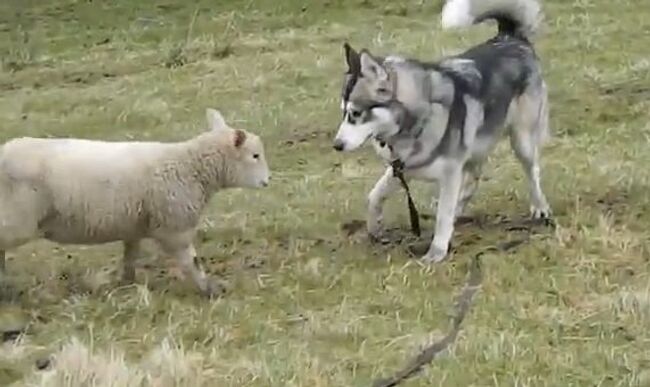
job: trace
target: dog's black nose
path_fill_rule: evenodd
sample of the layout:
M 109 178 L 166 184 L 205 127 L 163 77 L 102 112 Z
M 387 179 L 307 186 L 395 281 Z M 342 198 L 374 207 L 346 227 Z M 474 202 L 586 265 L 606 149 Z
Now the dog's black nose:
M 340 140 L 335 140 L 333 146 L 333 148 L 337 151 L 341 151 L 344 149 L 344 145 L 346 145 Z

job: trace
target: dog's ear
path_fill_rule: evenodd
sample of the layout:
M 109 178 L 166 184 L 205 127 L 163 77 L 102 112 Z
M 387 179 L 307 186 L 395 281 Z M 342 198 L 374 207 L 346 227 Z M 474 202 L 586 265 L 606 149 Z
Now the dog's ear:
M 388 74 L 382 65 L 367 51 L 363 50 L 360 54 L 360 62 L 361 72 L 362 76 L 370 78 L 374 78 L 378 80 L 388 80 Z
M 214 130 L 218 131 L 226 129 L 228 127 L 223 117 L 220 112 L 216 110 L 211 108 L 206 108 L 206 116 L 210 130 Z
M 360 71 L 360 60 L 359 55 L 346 41 L 343 46 L 344 48 L 344 53 L 347 65 L 348 65 L 348 73 L 353 74 L 358 74 Z

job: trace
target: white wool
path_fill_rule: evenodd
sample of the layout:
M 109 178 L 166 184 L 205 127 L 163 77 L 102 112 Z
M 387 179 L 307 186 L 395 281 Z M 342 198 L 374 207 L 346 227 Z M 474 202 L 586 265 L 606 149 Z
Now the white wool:
M 171 143 L 145 142 L 111 142 L 71 139 L 20 138 L 9 141 L 0 148 L 0 251 L 15 247 L 37 238 L 44 237 L 56 242 L 90 244 L 145 238 L 168 239 L 171 244 L 177 235 L 192 233 L 206 204 L 216 191 L 223 188 L 267 184 L 268 172 L 260 139 L 256 136 L 246 132 L 248 145 L 237 148 L 233 145 L 234 129 L 211 130 L 186 141 Z M 258 148 L 261 154 L 259 164 L 243 162 L 241 152 Z

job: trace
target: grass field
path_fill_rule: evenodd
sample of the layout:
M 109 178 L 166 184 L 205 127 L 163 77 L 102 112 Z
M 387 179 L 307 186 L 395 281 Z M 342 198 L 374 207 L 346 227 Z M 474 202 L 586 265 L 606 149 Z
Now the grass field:
M 0 140 L 29 135 L 105 139 L 180 140 L 204 129 L 204 108 L 217 107 L 231 123 L 262 135 L 273 174 L 272 186 L 260 191 L 219 192 L 208 209 L 197 248 L 212 273 L 226 281 L 229 291 L 213 302 L 200 297 L 167 257 L 143 258 L 135 286 L 118 286 L 121 246 L 60 246 L 39 240 L 8 253 L 8 274 L 0 294 L 0 331 L 26 330 L 17 340 L 0 344 L 0 385 L 96 386 L 364 386 L 397 370 L 423 347 L 446 332 L 454 297 L 464 282 L 471 256 L 502 241 L 526 238 L 529 242 L 507 252 L 489 253 L 483 257 L 484 282 L 455 345 L 407 386 L 650 386 L 650 196 L 648 192 L 650 172 L 650 7 L 647 0 L 545 0 L 546 33 L 536 42 L 550 88 L 553 137 L 543 152 L 543 183 L 558 224 L 557 229 L 509 230 L 506 221 L 527 217 L 528 201 L 524 176 L 505 142 L 486 165 L 484 180 L 468 211 L 475 221 L 457 228 L 454 239 L 455 252 L 449 261 L 427 269 L 409 257 L 406 245 L 373 246 L 362 232 L 344 233 L 342 224 L 365 217 L 365 196 L 384 169 L 369 147 L 354 154 L 338 154 L 330 146 L 340 118 L 339 93 L 344 64 L 341 46 L 345 40 L 378 53 L 401 53 L 429 60 L 461 50 L 494 34 L 494 26 L 479 26 L 459 32 L 441 32 L 438 1 L 339 0 L 151 1 L 6 0 L 0 3 Z M 402 193 L 387 204 L 386 225 L 408 235 L 408 218 Z M 418 208 L 429 213 L 431 187 L 414 184 Z M 46 372 L 37 370 L 34 363 L 51 356 L 57 360 Z M 430 234 L 433 220 L 423 221 Z

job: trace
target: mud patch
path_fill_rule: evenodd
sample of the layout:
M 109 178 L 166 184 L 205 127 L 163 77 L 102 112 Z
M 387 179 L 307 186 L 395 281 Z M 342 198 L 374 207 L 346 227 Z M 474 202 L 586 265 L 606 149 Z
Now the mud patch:
M 19 307 L 3 306 L 0 315 L 0 343 L 15 342 L 23 335 L 27 334 L 27 331 L 29 323 L 29 318 L 26 312 Z
M 327 139 L 331 137 L 331 133 L 324 131 L 320 131 L 302 132 L 294 131 L 289 137 L 281 141 L 280 144 L 286 147 L 293 147 L 297 145 L 311 142 L 317 140 Z
M 113 78 L 117 76 L 117 74 L 111 72 L 103 71 L 105 72 L 83 71 L 81 72 L 72 72 L 64 74 L 62 79 L 63 83 L 74 83 L 86 85 L 90 85 L 94 84 L 103 79 L 108 78 Z
M 616 98 L 624 97 L 642 100 L 647 100 L 650 96 L 650 86 L 645 85 L 632 81 L 628 81 L 615 84 L 600 87 L 600 93 L 605 96 L 612 97 L 618 97 Z
M 456 233 L 453 238 L 449 251 L 452 253 L 476 246 L 498 251 L 510 251 L 529 241 L 531 235 L 542 234 L 555 227 L 554 221 L 549 219 L 511 218 L 503 215 L 491 216 L 481 214 L 474 216 L 465 216 L 457 218 L 456 227 Z M 398 227 L 388 228 L 383 231 L 380 237 L 366 237 L 372 244 L 386 249 L 395 248 L 404 248 L 411 257 L 419 257 L 426 253 L 434 236 L 431 230 L 418 237 L 414 236 L 411 231 L 404 227 Z M 344 235 L 349 238 L 358 238 L 366 233 L 366 223 L 358 219 L 354 219 L 340 225 Z M 480 246 L 485 242 L 483 234 L 489 231 L 500 232 L 504 235 L 497 244 Z
M 596 200 L 596 202 L 601 209 L 606 215 L 611 216 L 619 217 L 629 213 L 629 193 L 620 191 L 615 189 L 609 189 L 606 193 Z

